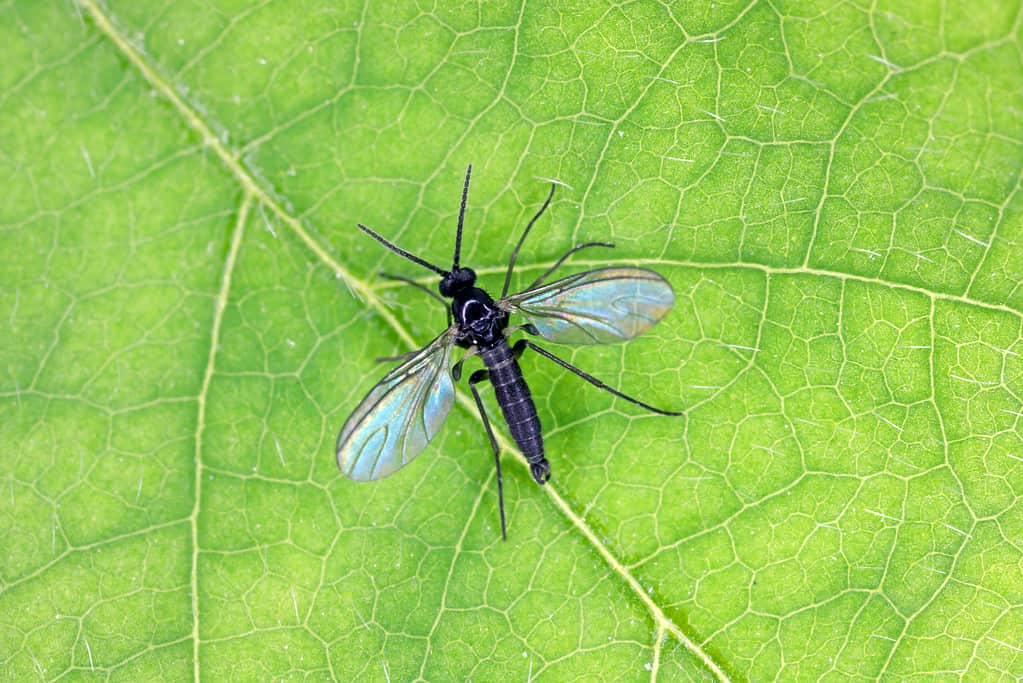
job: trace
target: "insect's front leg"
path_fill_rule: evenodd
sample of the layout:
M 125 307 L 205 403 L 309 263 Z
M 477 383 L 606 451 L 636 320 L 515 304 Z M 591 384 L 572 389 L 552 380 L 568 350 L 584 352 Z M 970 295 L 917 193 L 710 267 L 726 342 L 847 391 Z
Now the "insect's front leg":
M 540 285 L 562 265 L 569 258 L 577 252 L 584 249 L 593 247 L 614 248 L 615 244 L 600 242 L 588 242 L 573 247 L 554 263 L 549 269 L 530 284 L 525 290 L 527 291 L 535 288 Z
M 480 415 L 485 428 L 494 454 L 498 488 L 500 519 L 503 539 L 507 541 L 503 491 L 503 483 L 499 456 L 500 451 L 484 406 L 476 385 L 485 381 L 489 381 L 489 372 L 485 369 L 480 369 L 472 374 L 468 382 L 476 403 Z

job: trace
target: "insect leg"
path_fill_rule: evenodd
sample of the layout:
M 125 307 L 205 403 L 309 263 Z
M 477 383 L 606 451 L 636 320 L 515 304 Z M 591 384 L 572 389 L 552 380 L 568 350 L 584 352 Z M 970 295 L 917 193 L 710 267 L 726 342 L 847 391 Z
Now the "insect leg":
M 513 352 L 520 353 L 526 348 L 533 350 L 562 367 L 572 372 L 597 387 L 654 413 L 669 416 L 679 416 L 684 413 L 673 411 L 669 411 L 657 408 L 621 392 L 604 383 L 591 375 L 550 353 L 527 339 L 521 339 L 514 345 Z
M 489 380 L 489 373 L 485 368 L 472 373 L 468 382 L 471 389 L 494 454 L 497 477 L 500 517 L 503 540 L 507 540 L 503 492 L 503 483 L 499 456 L 500 451 L 481 398 L 476 387 L 477 383 Z
M 614 248 L 614 244 L 601 242 L 589 242 L 575 246 L 558 259 L 558 261 L 528 286 L 524 290 L 529 290 L 534 288 L 541 284 L 548 277 L 562 265 L 570 257 L 577 252 L 587 248 L 594 247 Z
M 447 323 L 450 328 L 452 320 L 450 307 L 444 298 L 440 294 L 420 283 L 410 278 L 403 276 L 384 273 L 380 273 L 380 277 L 390 280 L 404 283 L 412 286 L 424 292 L 428 295 L 437 300 L 444 306 L 447 313 Z
M 539 336 L 534 325 L 526 323 L 526 324 L 511 326 L 505 329 L 503 333 L 505 337 L 509 337 L 517 332 L 522 331 Z M 517 358 L 522 354 L 520 354 L 515 357 Z
M 504 299 L 507 295 L 510 284 L 511 276 L 518 253 L 535 222 L 541 217 L 552 201 L 556 188 L 556 184 L 552 182 L 550 191 L 544 203 L 527 225 L 511 255 L 500 299 Z
M 404 276 L 385 273 L 380 273 L 380 277 L 389 280 L 401 282 L 417 288 L 424 292 L 428 295 L 436 299 L 446 306 L 447 304 L 440 294 L 430 289 L 424 285 L 410 278 Z
M 478 354 L 478 348 L 475 346 L 470 346 L 465 352 L 461 358 L 453 365 L 451 370 L 452 376 L 455 381 L 460 381 L 462 370 L 462 366 L 467 359 Z

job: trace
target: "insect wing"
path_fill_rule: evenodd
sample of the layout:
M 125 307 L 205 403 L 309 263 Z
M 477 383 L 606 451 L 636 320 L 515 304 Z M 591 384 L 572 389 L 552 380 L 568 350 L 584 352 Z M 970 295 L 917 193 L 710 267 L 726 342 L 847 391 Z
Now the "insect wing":
M 557 343 L 580 344 L 600 344 L 620 342 L 640 335 L 659 321 L 673 307 L 674 295 L 670 284 L 654 271 L 636 268 L 604 268 L 584 272 L 510 296 L 502 303 L 525 317 L 544 338 Z
M 454 393 L 452 378 L 448 370 L 453 338 L 450 329 L 386 375 L 369 393 L 350 416 L 341 431 L 337 445 L 337 462 L 342 473 L 355 481 L 370 481 L 388 476 L 407 464 L 421 452 L 440 429 L 452 406 Z

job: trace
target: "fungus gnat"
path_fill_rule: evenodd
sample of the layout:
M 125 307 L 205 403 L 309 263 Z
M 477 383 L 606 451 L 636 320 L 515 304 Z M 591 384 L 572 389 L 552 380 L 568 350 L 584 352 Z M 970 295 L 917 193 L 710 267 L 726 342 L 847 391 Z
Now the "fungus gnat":
M 414 459 L 438 432 L 450 410 L 464 360 L 478 354 L 486 368 L 473 372 L 468 381 L 495 456 L 502 537 L 507 539 L 499 451 L 477 384 L 490 380 L 509 431 L 529 464 L 534 481 L 543 486 L 550 477 L 538 414 L 517 360 L 528 348 L 597 387 L 653 413 L 675 417 L 681 413 L 659 409 L 616 390 L 523 337 L 510 346 L 508 337 L 518 330 L 560 344 L 601 344 L 625 341 L 645 332 L 670 310 L 675 300 L 670 284 L 655 272 L 641 268 L 609 267 L 581 272 L 544 285 L 544 281 L 574 253 L 590 247 L 614 247 L 608 243 L 588 242 L 571 248 L 523 292 L 507 295 L 516 257 L 531 229 L 551 203 L 556 186 L 553 182 L 545 202 L 527 225 L 511 255 L 500 298 L 496 301 L 476 285 L 476 272 L 460 265 L 460 249 L 472 166 L 467 167 L 461 200 L 452 267 L 447 271 L 404 250 L 363 224 L 357 226 L 391 251 L 440 275 L 439 295 L 423 285 L 403 276 L 384 276 L 420 288 L 448 308 L 448 328 L 423 348 L 400 356 L 379 360 L 402 360 L 367 395 L 346 421 L 337 441 L 337 462 L 342 473 L 355 481 L 369 481 L 387 477 Z M 447 373 L 453 349 L 457 346 L 467 350 Z M 526 324 L 509 327 L 510 314 L 522 315 Z

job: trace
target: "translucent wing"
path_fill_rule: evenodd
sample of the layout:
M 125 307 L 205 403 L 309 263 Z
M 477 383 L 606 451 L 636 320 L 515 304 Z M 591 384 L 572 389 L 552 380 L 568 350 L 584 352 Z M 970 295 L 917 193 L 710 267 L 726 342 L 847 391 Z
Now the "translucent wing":
M 535 326 L 542 337 L 558 343 L 585 344 L 599 344 L 620 342 L 640 335 L 659 321 L 673 307 L 674 295 L 670 284 L 656 272 L 637 268 L 604 268 L 584 272 L 507 297 L 501 305 L 522 315 Z
M 408 463 L 419 454 L 440 429 L 452 406 L 454 388 L 448 367 L 454 336 L 450 328 L 406 361 L 387 374 L 369 393 L 350 416 L 342 429 L 337 442 L 337 462 L 342 473 L 355 481 L 370 481 L 388 476 Z

